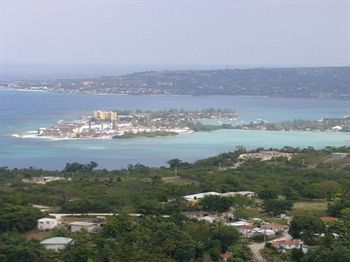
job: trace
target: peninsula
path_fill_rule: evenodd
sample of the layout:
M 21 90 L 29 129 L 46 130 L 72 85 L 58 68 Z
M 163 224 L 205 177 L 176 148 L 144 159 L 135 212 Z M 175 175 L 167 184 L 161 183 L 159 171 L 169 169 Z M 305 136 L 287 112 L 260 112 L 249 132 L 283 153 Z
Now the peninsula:
M 238 117 L 234 110 L 226 109 L 208 109 L 199 111 L 195 110 L 192 111 L 171 109 L 164 111 L 145 111 L 141 110 L 131 111 L 114 110 L 108 111 L 94 111 L 92 116 L 83 117 L 79 120 L 71 122 L 63 122 L 62 120 L 50 127 L 39 128 L 37 133 L 31 137 L 37 137 L 53 139 L 99 139 L 128 138 L 142 136 L 152 137 L 155 136 L 167 136 L 184 134 L 188 134 L 197 131 L 209 131 L 226 127 L 221 121 L 235 121 Z M 211 124 L 203 124 L 203 121 L 209 123 Z

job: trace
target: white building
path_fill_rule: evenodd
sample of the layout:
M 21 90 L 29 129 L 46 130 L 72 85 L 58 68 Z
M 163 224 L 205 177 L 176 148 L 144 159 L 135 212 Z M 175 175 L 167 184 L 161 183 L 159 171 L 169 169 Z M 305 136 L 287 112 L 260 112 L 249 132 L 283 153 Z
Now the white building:
M 225 224 L 233 226 L 238 227 L 250 225 L 250 223 L 246 221 L 238 221 L 234 222 L 227 223 Z
M 342 131 L 343 128 L 340 126 L 335 126 L 331 128 L 333 129 L 331 130 L 336 131 Z
M 235 192 L 230 192 L 222 193 L 221 195 L 225 197 L 236 196 L 251 197 L 255 197 L 256 193 L 251 191 L 239 191 Z
M 302 249 L 304 253 L 307 253 L 308 249 L 306 245 L 305 247 L 303 244 L 304 243 L 299 240 L 275 240 L 277 241 L 272 241 L 273 246 L 280 252 L 285 253 L 289 250 L 294 249 Z
M 79 221 L 75 222 L 69 223 L 71 232 L 77 232 L 83 230 L 85 230 L 90 233 L 96 231 L 98 227 L 98 224 L 96 223 L 86 222 L 82 222 Z
M 333 153 L 332 154 L 332 160 L 340 160 L 345 159 L 348 155 L 348 153 L 344 153 L 337 152 Z
M 221 194 L 216 192 L 203 192 L 205 193 L 200 193 L 191 195 L 183 196 L 184 199 L 188 201 L 196 201 L 205 197 L 206 196 L 210 196 L 214 195 L 221 196 Z
M 42 230 L 43 231 L 47 230 L 51 230 L 57 226 L 58 224 L 58 220 L 54 218 L 42 218 L 37 220 L 37 226 L 38 230 Z
M 61 237 L 54 237 L 52 238 L 46 239 L 40 242 L 40 244 L 44 245 L 46 249 L 57 251 L 65 248 L 65 247 L 73 242 L 73 239 L 69 238 Z

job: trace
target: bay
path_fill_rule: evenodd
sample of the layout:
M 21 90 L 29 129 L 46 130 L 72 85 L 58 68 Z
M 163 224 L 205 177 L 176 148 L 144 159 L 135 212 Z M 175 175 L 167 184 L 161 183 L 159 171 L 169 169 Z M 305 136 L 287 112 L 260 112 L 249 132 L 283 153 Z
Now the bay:
M 37 168 L 62 169 L 67 162 L 76 161 L 80 162 L 97 161 L 101 167 L 109 169 L 125 167 L 129 164 L 141 163 L 146 165 L 155 166 L 165 165 L 166 161 L 172 158 L 179 158 L 185 161 L 193 161 L 235 149 L 240 144 L 250 149 L 261 147 L 272 147 L 279 148 L 285 146 L 290 146 L 322 148 L 326 146 L 335 146 L 350 145 L 350 133 L 289 131 L 288 132 L 270 131 L 221 130 L 212 132 L 203 132 L 173 137 L 137 138 L 113 140 L 87 140 L 53 141 L 38 139 L 20 139 L 11 135 L 22 133 L 42 127 L 51 125 L 59 120 L 70 121 L 78 118 L 82 115 L 89 115 L 92 111 L 100 109 L 146 109 L 155 110 L 175 108 L 194 109 L 213 108 L 228 108 L 237 110 L 241 121 L 249 122 L 258 119 L 262 119 L 271 122 L 298 119 L 318 119 L 328 117 L 342 117 L 350 114 L 350 101 L 342 100 L 287 98 L 251 97 L 233 96 L 130 96 L 73 94 L 61 93 L 33 92 L 12 90 L 1 88 L 0 93 L 0 166 L 15 167 L 19 168 L 32 166 Z

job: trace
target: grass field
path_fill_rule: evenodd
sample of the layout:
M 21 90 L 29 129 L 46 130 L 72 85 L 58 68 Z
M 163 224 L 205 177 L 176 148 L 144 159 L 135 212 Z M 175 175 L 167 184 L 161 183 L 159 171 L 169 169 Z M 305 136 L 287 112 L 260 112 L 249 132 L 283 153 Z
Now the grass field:
M 314 213 L 319 215 L 323 215 L 326 214 L 328 202 L 326 201 L 311 201 L 309 202 L 295 202 L 292 210 L 291 213 L 294 216 L 299 215 L 305 213 Z

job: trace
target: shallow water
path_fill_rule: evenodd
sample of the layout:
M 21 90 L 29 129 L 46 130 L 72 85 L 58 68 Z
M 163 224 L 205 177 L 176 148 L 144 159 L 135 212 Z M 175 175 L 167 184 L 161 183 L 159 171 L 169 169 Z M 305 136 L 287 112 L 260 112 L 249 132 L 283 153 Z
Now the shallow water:
M 107 140 L 82 140 L 50 141 L 39 139 L 22 139 L 10 136 L 36 129 L 40 127 L 49 126 L 60 120 L 73 120 L 99 109 L 149 109 L 153 110 L 174 108 L 197 109 L 213 107 L 235 109 L 240 116 L 239 120 L 247 122 L 258 119 L 269 121 L 278 121 L 298 119 L 318 119 L 326 117 L 342 117 L 350 114 L 350 101 L 318 99 L 280 98 L 225 96 L 207 96 L 203 97 L 175 96 L 98 96 L 79 94 L 65 94 L 38 92 L 31 92 L 0 89 L 0 166 L 23 167 L 34 166 L 39 168 L 60 169 L 64 167 L 65 163 L 74 161 L 85 162 L 93 160 L 99 163 L 103 167 L 111 169 L 125 167 L 130 163 L 134 164 L 138 162 L 148 165 L 155 166 L 165 165 L 166 161 L 172 158 L 179 158 L 186 161 L 192 161 L 234 149 L 237 145 L 242 145 L 248 148 L 294 146 L 303 147 L 312 146 L 317 147 L 350 145 L 350 135 L 346 133 L 296 132 L 228 130 L 221 130 L 213 132 L 204 132 L 172 137 L 140 138 Z

